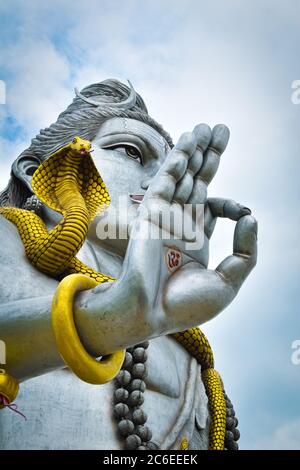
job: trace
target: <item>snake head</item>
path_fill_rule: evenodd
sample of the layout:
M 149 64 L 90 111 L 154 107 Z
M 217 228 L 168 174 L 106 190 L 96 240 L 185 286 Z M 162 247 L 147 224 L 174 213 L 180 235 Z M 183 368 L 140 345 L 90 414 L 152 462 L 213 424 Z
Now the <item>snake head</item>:
M 70 145 L 71 149 L 83 155 L 89 154 L 91 151 L 91 142 L 87 140 L 85 140 L 77 136 L 75 136 L 72 141 Z

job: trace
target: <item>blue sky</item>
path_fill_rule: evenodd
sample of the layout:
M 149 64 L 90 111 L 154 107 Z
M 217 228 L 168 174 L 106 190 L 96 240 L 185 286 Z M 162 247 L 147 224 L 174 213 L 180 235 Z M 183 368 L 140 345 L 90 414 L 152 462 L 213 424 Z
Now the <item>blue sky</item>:
M 213 125 L 222 121 L 230 127 L 231 139 L 217 175 L 210 189 L 210 196 L 229 197 L 252 208 L 259 223 L 259 260 L 256 269 L 247 281 L 236 300 L 218 317 L 203 327 L 214 348 L 217 368 L 221 373 L 240 420 L 241 448 L 300 448 L 300 365 L 291 364 L 292 342 L 300 337 L 299 296 L 299 154 L 300 106 L 291 102 L 292 82 L 300 78 L 299 60 L 300 36 L 300 4 L 298 0 L 211 1 L 187 0 L 118 1 L 88 0 L 77 2 L 66 0 L 43 2 L 35 0 L 0 0 L 0 78 L 7 83 L 6 105 L 0 105 L 0 187 L 4 187 L 8 178 L 11 162 L 27 146 L 38 131 L 52 123 L 73 98 L 73 89 L 111 77 L 122 79 L 130 78 L 145 100 L 151 115 L 164 125 L 175 139 L 201 121 Z M 215 265 L 231 251 L 233 225 L 223 220 L 218 225 L 211 249 L 211 266 Z

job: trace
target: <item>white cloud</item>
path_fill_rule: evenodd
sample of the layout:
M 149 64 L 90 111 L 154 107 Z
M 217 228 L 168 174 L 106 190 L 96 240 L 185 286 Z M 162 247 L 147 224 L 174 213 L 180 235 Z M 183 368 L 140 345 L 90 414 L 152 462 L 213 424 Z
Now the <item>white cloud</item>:
M 262 449 L 273 450 L 300 450 L 300 418 L 297 418 L 286 423 L 280 426 L 271 433 L 270 435 L 260 439 L 256 444 L 256 448 Z
M 42 40 L 38 41 L 28 38 L 14 44 L 12 44 L 2 51 L 1 58 L 2 64 L 13 74 L 13 78 L 7 84 L 7 106 L 8 110 L 25 132 L 38 132 L 40 128 L 48 125 L 56 119 L 58 114 L 68 103 L 71 99 L 72 91 L 67 85 L 70 71 L 67 63 L 62 56 L 49 41 Z

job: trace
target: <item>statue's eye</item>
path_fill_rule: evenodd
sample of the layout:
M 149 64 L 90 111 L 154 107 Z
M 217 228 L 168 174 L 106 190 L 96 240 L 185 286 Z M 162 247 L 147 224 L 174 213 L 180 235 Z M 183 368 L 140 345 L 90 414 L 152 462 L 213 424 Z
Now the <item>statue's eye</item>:
M 75 137 L 72 141 L 73 144 L 76 144 L 77 142 L 77 138 Z
M 137 147 L 127 144 L 121 143 L 119 144 L 109 145 L 101 147 L 104 148 L 111 149 L 119 151 L 121 154 L 126 155 L 132 159 L 133 159 L 137 161 L 142 165 L 143 165 L 143 159 L 142 155 L 140 151 Z
M 136 147 L 130 146 L 124 146 L 125 151 L 128 156 L 136 160 L 139 160 L 141 164 L 142 162 L 142 157 L 140 152 Z

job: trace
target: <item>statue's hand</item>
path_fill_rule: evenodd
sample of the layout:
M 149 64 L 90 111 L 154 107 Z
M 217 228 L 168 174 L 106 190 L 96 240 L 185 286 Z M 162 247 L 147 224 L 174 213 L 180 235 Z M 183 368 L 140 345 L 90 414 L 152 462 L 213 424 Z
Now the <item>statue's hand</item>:
M 126 259 L 131 277 L 141 288 L 140 292 L 148 311 L 147 322 L 153 330 L 166 333 L 179 330 L 205 322 L 221 312 L 233 299 L 246 278 L 256 263 L 256 250 L 257 224 L 249 209 L 230 200 L 216 198 L 207 200 L 207 187 L 216 173 L 221 155 L 225 149 L 229 138 L 229 131 L 225 125 L 217 125 L 212 132 L 208 126 L 200 124 L 190 133 L 183 134 L 176 145 L 169 154 L 161 168 L 151 183 L 140 207 L 138 217 L 132 229 L 132 238 L 130 242 Z M 153 214 L 173 208 L 183 209 L 184 204 L 203 204 L 205 208 L 203 241 L 202 249 L 190 251 L 185 248 L 185 241 L 165 239 L 156 240 L 145 238 L 145 234 L 149 234 L 153 220 Z M 218 217 L 225 217 L 236 221 L 232 255 L 228 257 L 214 270 L 207 269 L 208 259 L 208 245 Z M 174 270 L 166 268 L 166 250 L 175 245 L 181 256 L 179 266 Z
M 203 124 L 196 127 L 192 133 L 183 134 L 175 147 L 171 150 L 162 166 L 151 182 L 131 228 L 131 234 L 121 274 L 116 283 L 99 285 L 93 292 L 82 296 L 78 311 L 77 321 L 83 320 L 82 331 L 86 331 L 86 343 L 91 351 L 97 352 L 97 346 L 105 354 L 134 344 L 145 339 L 178 331 L 203 323 L 218 314 L 233 300 L 242 284 L 256 263 L 256 221 L 250 214 L 250 210 L 230 200 L 220 199 L 207 199 L 207 187 L 217 170 L 220 157 L 226 146 L 229 135 L 228 127 L 221 125 L 217 126 L 211 131 L 209 127 Z M 184 203 L 195 204 L 203 204 L 205 208 L 204 227 L 204 245 L 198 250 L 186 250 L 185 240 L 178 240 L 167 238 L 154 239 L 147 236 L 154 221 L 148 215 L 174 206 L 182 210 Z M 207 269 L 209 239 L 212 235 L 217 217 L 226 217 L 236 221 L 233 254 L 227 258 L 214 270 Z M 167 252 L 175 245 L 180 255 L 180 261 L 174 270 L 169 268 Z

